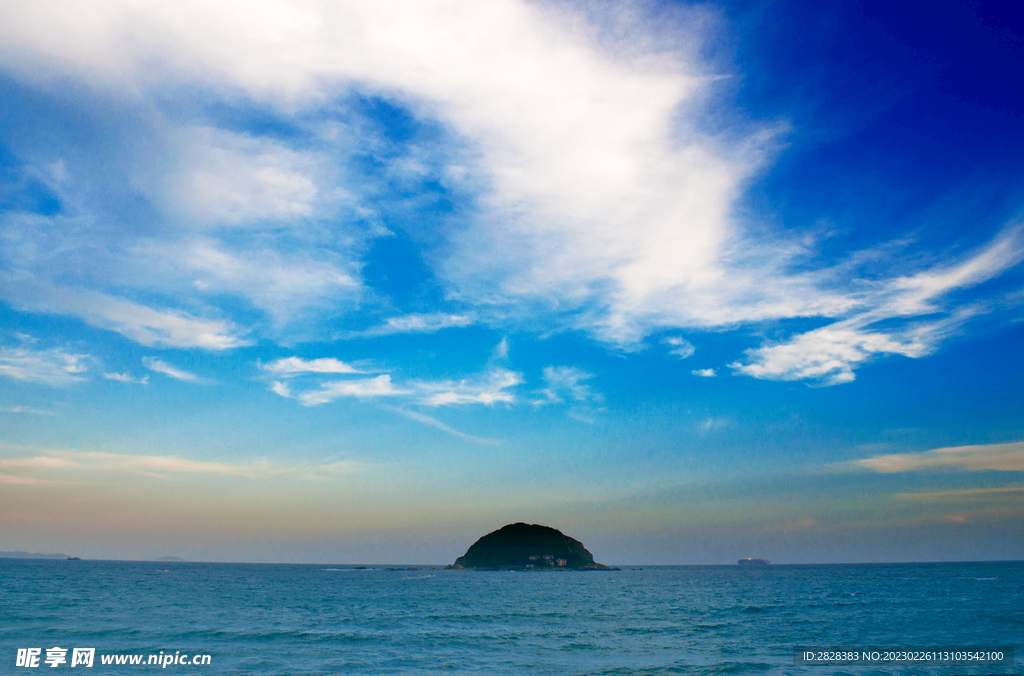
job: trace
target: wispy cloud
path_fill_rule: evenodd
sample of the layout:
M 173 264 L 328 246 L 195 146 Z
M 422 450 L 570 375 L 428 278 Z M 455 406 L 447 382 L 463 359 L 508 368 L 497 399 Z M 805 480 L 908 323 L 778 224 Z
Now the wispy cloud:
M 928 270 L 881 283 L 861 297 L 858 309 L 850 318 L 798 335 L 783 343 L 747 350 L 747 362 L 735 362 L 729 365 L 739 374 L 772 380 L 816 380 L 828 386 L 854 381 L 856 368 L 882 355 L 891 354 L 917 358 L 933 353 L 943 341 L 958 330 L 972 317 L 984 312 L 985 308 L 977 304 L 948 308 L 943 301 L 950 293 L 987 281 L 1020 262 L 1023 252 L 1020 228 L 1013 228 L 976 254 L 957 264 Z
M 459 431 L 443 423 L 432 416 L 402 408 L 386 406 L 388 409 L 408 418 L 426 425 L 443 431 L 458 437 L 464 439 L 477 443 L 488 445 L 494 445 L 502 443 L 498 440 L 490 439 L 470 435 Z
M 24 341 L 22 347 L 0 347 L 0 375 L 17 380 L 55 386 L 66 386 L 86 380 L 86 374 L 89 364 L 95 360 L 89 355 L 72 353 L 60 348 L 53 348 L 46 350 L 39 350 L 31 347 L 31 341 Z
M 670 336 L 661 340 L 662 344 L 669 346 L 669 352 L 676 355 L 682 359 L 688 358 L 694 354 L 696 350 L 694 346 L 687 340 L 678 336 Z
M 185 382 L 196 384 L 208 384 L 212 381 L 200 377 L 196 375 L 173 366 L 156 357 L 143 357 L 142 361 L 144 366 L 154 372 L 163 374 L 175 379 Z
M 698 427 L 700 433 L 705 434 L 722 429 L 730 425 L 731 421 L 727 418 L 717 417 L 709 417 L 699 424 Z
M 166 279 L 191 279 L 191 287 L 207 297 L 216 294 L 228 294 L 244 298 L 253 305 L 267 312 L 277 326 L 323 314 L 331 314 L 336 309 L 352 309 L 363 291 L 356 267 L 347 254 L 331 251 L 325 247 L 291 252 L 285 244 L 262 238 L 260 243 L 243 248 L 205 236 L 169 246 L 140 248 L 136 254 L 164 273 Z M 266 222 L 273 214 L 263 214 L 258 222 Z
M 700 369 L 692 370 L 691 374 L 698 377 L 706 377 L 704 378 L 716 377 L 716 373 L 715 369 L 711 368 L 706 368 L 704 369 Z
M 247 478 L 257 478 L 290 475 L 311 477 L 318 475 L 357 472 L 364 466 L 356 461 L 308 462 L 285 464 L 260 459 L 241 463 L 220 461 L 198 460 L 176 456 L 138 455 L 70 450 L 51 450 L 45 455 L 0 459 L 0 471 L 34 472 L 50 478 L 74 478 L 75 474 L 86 472 L 108 474 L 114 472 L 124 472 L 159 478 L 180 474 L 233 476 Z M 35 477 L 1 475 L 10 480 L 5 483 L 36 484 L 49 482 Z
M 521 374 L 502 368 L 492 368 L 482 374 L 459 380 L 409 380 L 399 385 L 394 383 L 391 376 L 386 374 L 372 378 L 355 378 L 321 381 L 316 388 L 305 386 L 293 387 L 286 382 L 275 380 L 270 385 L 272 391 L 283 397 L 294 399 L 306 406 L 317 406 L 344 398 L 370 399 L 377 398 L 399 398 L 427 406 L 511 403 L 517 398 L 511 390 L 523 382 Z M 285 377 L 333 373 L 343 374 L 360 373 L 346 364 L 332 360 L 313 360 L 323 362 L 316 367 L 310 367 L 311 362 L 278 360 L 284 362 L 275 374 Z M 311 368 L 322 368 L 327 370 L 317 372 Z
M 148 384 L 148 375 L 143 376 L 140 378 L 134 378 L 128 373 L 104 372 L 102 375 L 105 379 L 118 381 L 119 382 L 137 384 Z
M 251 344 L 249 340 L 242 338 L 232 322 L 199 318 L 184 312 L 165 309 L 156 309 L 87 289 L 55 286 L 44 282 L 23 283 L 15 288 L 7 287 L 7 295 L 23 309 L 76 316 L 94 327 L 115 331 L 143 345 L 185 348 L 197 348 L 218 351 Z
M 508 358 L 509 352 L 509 344 L 507 338 L 502 338 L 502 340 L 496 345 L 492 351 L 491 358 L 493 360 L 504 360 Z
M 411 314 L 390 318 L 382 325 L 361 331 L 348 333 L 347 337 L 372 337 L 408 333 L 432 333 L 448 328 L 469 326 L 476 320 L 470 315 L 459 315 L 440 313 L 431 313 L 427 314 Z
M 557 404 L 565 403 L 565 397 L 576 403 L 603 401 L 603 395 L 585 382 L 591 380 L 595 375 L 575 367 L 561 366 L 548 366 L 543 369 L 543 377 L 547 387 L 541 390 L 542 399 L 534 401 L 534 405 Z
M 326 382 L 321 384 L 320 389 L 302 392 L 293 397 L 305 406 L 313 406 L 325 404 L 341 398 L 371 399 L 381 397 L 393 397 L 405 395 L 410 392 L 393 386 L 390 375 L 382 375 L 374 378 Z M 286 387 L 280 391 L 274 389 L 279 395 L 292 397 L 291 393 Z
M 44 456 L 27 457 L 8 459 L 0 459 L 0 469 L 73 469 L 82 467 L 81 463 L 71 460 L 66 457 Z M 66 455 L 68 452 L 62 452 Z
M 307 360 L 294 356 L 276 360 L 265 364 L 259 364 L 259 368 L 275 377 L 288 378 L 311 374 L 355 374 L 366 373 L 351 365 L 333 358 L 322 358 Z
M 997 499 L 1005 497 L 1010 498 L 1015 498 L 1017 494 L 1024 493 L 1024 486 L 1015 486 L 1011 487 L 985 488 L 938 491 L 896 494 L 898 498 L 917 501 L 935 501 L 942 502 L 949 501 L 982 500 Z
M 39 415 L 48 416 L 55 415 L 53 411 L 24 406 L 0 406 L 0 412 L 5 413 Z
M 918 453 L 912 453 L 881 455 L 847 463 L 851 467 L 867 469 L 882 473 L 890 473 L 937 470 L 983 471 L 990 470 L 1013 472 L 1024 472 L 1024 442 L 1012 442 L 1001 444 L 962 446 L 936 449 Z
M 729 365 L 738 373 L 768 380 L 816 380 L 828 386 L 851 382 L 855 379 L 854 369 L 882 355 L 892 354 L 918 358 L 932 353 L 945 338 L 955 331 L 969 318 L 978 312 L 973 308 L 962 308 L 955 316 L 918 323 L 897 331 L 870 330 L 871 318 L 863 317 L 838 323 L 799 335 L 785 343 L 747 350 L 748 363 L 736 362 Z
M 421 404 L 431 406 L 478 404 L 491 405 L 497 403 L 512 403 L 516 401 L 516 395 L 510 390 L 524 382 L 521 374 L 507 369 L 493 368 L 481 377 L 465 379 L 457 381 L 448 380 L 440 381 L 414 381 L 410 384 Z
M 313 111 L 344 89 L 384 92 L 419 118 L 437 120 L 453 132 L 443 179 L 470 195 L 478 215 L 440 234 L 444 256 L 432 256 L 434 271 L 452 293 L 482 311 L 508 316 L 510 306 L 558 303 L 560 314 L 615 341 L 633 340 L 647 325 L 681 323 L 696 307 L 722 272 L 721 257 L 738 230 L 727 218 L 740 185 L 760 164 L 766 137 L 759 129 L 741 131 L 731 139 L 698 132 L 699 124 L 680 122 L 680 110 L 696 111 L 712 99 L 710 68 L 697 56 L 711 26 L 704 8 L 678 8 L 649 19 L 638 6 L 585 14 L 566 7 L 504 0 L 483 5 L 428 2 L 342 3 L 337 13 L 278 4 L 244 9 L 246 30 L 239 30 L 240 4 L 179 3 L 172 11 L 159 5 L 137 7 L 111 0 L 92 6 L 86 18 L 71 12 L 55 25 L 47 12 L 22 6 L 7 9 L 0 36 L 9 47 L 2 63 L 26 81 L 44 83 L 54 76 L 83 80 L 112 98 L 134 100 L 177 86 L 184 90 L 239 92 L 282 112 Z M 171 226 L 180 222 L 179 243 L 195 241 L 188 229 L 217 226 L 262 233 L 262 241 L 275 239 L 282 226 L 292 228 L 288 244 L 312 255 L 340 241 L 356 242 L 366 234 L 346 227 L 343 237 L 297 235 L 297 224 L 323 222 L 346 208 L 359 218 L 372 212 L 353 201 L 352 176 L 324 159 L 366 150 L 345 145 L 350 132 L 330 125 L 302 130 L 330 152 L 210 126 L 181 122 L 132 160 L 147 166 L 132 181 Z M 177 254 L 173 246 L 159 249 L 165 268 L 199 273 L 198 287 L 230 292 L 278 315 L 317 296 L 302 290 L 320 283 L 339 290 L 358 268 L 357 246 L 339 250 L 339 261 L 307 284 L 294 286 L 263 277 L 251 251 L 226 251 L 226 238 L 200 257 Z M 466 324 L 470 315 L 428 315 L 398 317 L 369 332 L 429 331 Z M 106 324 L 105 314 L 83 310 L 78 299 L 55 311 L 87 315 Z M 160 32 L 142 54 L 134 36 L 154 30 Z M 145 284 L 180 294 L 140 268 Z M 116 329 L 152 342 L 154 330 Z M 597 41 L 597 29 L 605 29 L 617 39 Z M 91 244 L 117 250 L 119 240 Z M 109 178 L 115 164 L 96 165 Z
M 456 205 L 451 218 L 429 225 L 422 260 L 446 296 L 467 311 L 402 315 L 357 335 L 427 332 L 476 323 L 535 331 L 581 329 L 616 347 L 632 348 L 656 332 L 720 328 L 795 318 L 818 318 L 830 325 L 753 349 L 730 366 L 738 374 L 767 379 L 846 383 L 859 367 L 885 354 L 924 357 L 986 307 L 954 295 L 1017 266 L 1022 252 L 1017 230 L 956 265 L 907 263 L 921 258 L 892 256 L 869 275 L 850 260 L 821 263 L 814 249 L 782 230 L 748 229 L 735 214 L 748 179 L 763 169 L 786 128 L 773 124 L 706 125 L 719 111 L 718 70 L 703 57 L 721 25 L 702 4 L 653 10 L 643 3 L 582 8 L 517 0 L 459 4 L 436 0 L 345 1 L 330 6 L 220 2 L 135 3 L 105 0 L 54 12 L 46 3 L 9 3 L 0 22 L 1 64 L 11 76 L 54 97 L 89 96 L 119 107 L 118 138 L 99 153 L 81 152 L 33 169 L 68 206 L 60 215 L 14 214 L 4 220 L 2 295 L 20 308 L 69 315 L 150 346 L 225 350 L 252 343 L 251 332 L 278 333 L 291 321 L 314 335 L 324 321 L 373 300 L 359 277 L 372 239 L 386 231 L 373 199 L 385 200 L 388 181 L 359 172 L 357 159 L 369 156 L 401 172 L 388 153 L 415 154 L 409 144 L 387 145 L 358 124 L 343 124 L 344 92 L 386 98 L 413 118 L 444 130 L 436 142 L 436 168 L 408 160 L 404 171 L 443 184 Z M 191 92 L 200 100 L 241 101 L 287 119 L 294 136 L 213 127 L 202 106 L 180 105 L 173 116 L 160 111 L 166 91 Z M 151 223 L 135 225 L 136 204 L 147 204 Z M 271 321 L 236 323 L 255 307 Z M 121 192 L 90 188 L 93 182 L 127 187 Z M 671 348 L 681 357 L 689 350 L 681 342 Z
M 0 484 L 13 485 L 38 485 L 44 483 L 38 479 L 8 475 L 0 473 Z

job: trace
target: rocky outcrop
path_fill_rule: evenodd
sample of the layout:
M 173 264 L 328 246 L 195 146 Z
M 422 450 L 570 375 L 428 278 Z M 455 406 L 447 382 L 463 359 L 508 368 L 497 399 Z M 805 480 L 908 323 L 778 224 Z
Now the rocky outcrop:
M 484 570 L 612 570 L 606 566 L 595 562 L 591 553 L 578 541 L 553 528 L 536 524 L 520 523 L 508 525 L 479 539 L 448 568 Z

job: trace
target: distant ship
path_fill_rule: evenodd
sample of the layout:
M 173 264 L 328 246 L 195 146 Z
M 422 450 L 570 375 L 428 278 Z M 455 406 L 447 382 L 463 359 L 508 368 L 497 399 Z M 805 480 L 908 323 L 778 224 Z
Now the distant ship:
M 737 564 L 744 565 L 769 565 L 769 560 L 761 558 L 747 558 L 745 559 L 740 559 Z
M 67 560 L 81 560 L 81 558 L 76 556 L 71 556 L 73 557 L 67 557 Z

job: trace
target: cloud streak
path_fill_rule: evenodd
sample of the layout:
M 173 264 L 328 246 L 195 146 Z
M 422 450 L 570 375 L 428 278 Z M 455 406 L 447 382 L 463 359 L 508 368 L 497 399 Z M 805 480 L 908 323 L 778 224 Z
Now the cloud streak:
M 356 472 L 362 470 L 362 465 L 354 461 L 339 461 L 324 463 L 298 463 L 289 465 L 262 460 L 239 463 L 190 459 L 177 456 L 138 455 L 69 450 L 47 451 L 47 455 L 0 459 L 0 471 L 29 471 L 42 472 L 45 476 L 72 478 L 77 474 L 123 472 L 159 478 L 177 474 L 231 476 L 251 479 L 291 475 L 310 477 L 319 475 Z M 1 475 L 11 480 L 5 483 L 31 485 L 51 482 L 32 477 Z
M 347 337 L 354 338 L 359 337 L 363 338 L 410 333 L 434 333 L 444 329 L 465 327 L 474 323 L 474 318 L 470 315 L 460 315 L 441 313 L 430 313 L 428 314 L 412 314 L 390 318 L 382 325 L 362 331 L 348 333 Z
M 939 491 L 912 493 L 901 493 L 897 495 L 898 498 L 917 501 L 934 501 L 938 502 L 972 500 L 997 500 L 1003 498 L 1015 498 L 1016 494 L 1024 493 L 1024 486 Z
M 242 338 L 233 323 L 227 321 L 202 319 L 181 311 L 156 309 L 87 289 L 57 286 L 44 282 L 32 282 L 17 286 L 0 283 L 0 288 L 6 289 L 6 293 L 20 307 L 27 310 L 72 315 L 95 327 L 115 331 L 134 341 L 147 346 L 182 348 L 198 348 L 214 351 L 221 351 L 251 344 L 250 340 Z
M 71 353 L 59 348 L 53 348 L 46 350 L 38 350 L 26 345 L 14 348 L 10 347 L 0 348 L 0 375 L 16 380 L 53 386 L 64 387 L 86 380 L 88 365 L 94 360 L 88 355 Z
M 472 404 L 492 405 L 499 403 L 512 403 L 517 400 L 513 389 L 524 382 L 521 374 L 504 368 L 494 367 L 481 374 L 459 380 L 409 380 L 397 385 L 388 374 L 367 378 L 352 378 L 320 381 L 318 389 L 301 384 L 312 376 L 328 374 L 346 375 L 364 373 L 340 361 L 329 358 L 308 361 L 290 356 L 260 367 L 272 377 L 299 378 L 296 388 L 283 380 L 272 380 L 270 390 L 283 397 L 297 400 L 305 406 L 316 406 L 347 398 L 364 399 L 402 399 L 426 406 L 456 406 Z
M 849 466 L 887 474 L 904 472 L 954 470 L 977 472 L 989 470 L 1011 472 L 1024 472 L 1024 442 L 1014 442 L 1002 444 L 963 446 L 936 449 L 918 453 L 893 454 L 877 456 L 851 462 Z
M 366 373 L 350 365 L 333 358 L 322 358 L 307 360 L 295 356 L 283 358 L 264 364 L 259 364 L 259 368 L 274 377 L 287 378 L 311 374 L 355 374 Z
M 293 396 L 288 388 L 275 388 L 275 392 L 283 396 L 295 398 L 303 405 L 309 407 L 325 404 L 341 398 L 372 399 L 382 397 L 394 397 L 406 395 L 408 391 L 396 387 L 392 384 L 390 375 L 382 375 L 374 378 L 326 382 L 321 384 L 320 389 L 302 392 Z
M 493 368 L 481 377 L 454 381 L 450 380 L 440 381 L 413 381 L 412 386 L 420 403 L 430 406 L 442 406 L 476 404 L 492 405 L 498 403 L 514 403 L 517 397 L 510 390 L 523 382 L 522 374 L 503 368 Z
M 105 372 L 102 375 L 104 379 L 113 380 L 118 382 L 134 384 L 148 384 L 148 375 L 138 378 L 134 378 L 129 373 Z
M 1007 231 L 988 246 L 962 262 L 887 281 L 865 294 L 858 303 L 859 309 L 849 318 L 796 336 L 785 342 L 748 350 L 746 362 L 736 361 L 729 365 L 738 374 L 772 380 L 816 380 L 828 386 L 854 381 L 856 368 L 884 355 L 900 355 L 916 359 L 933 353 L 943 341 L 956 332 L 971 318 L 987 310 L 978 303 L 950 308 L 944 299 L 954 292 L 985 282 L 1018 264 L 1024 256 L 1020 227 Z M 891 328 L 893 321 L 899 321 L 895 328 Z
M 384 407 L 417 422 L 440 430 L 466 440 L 485 445 L 496 445 L 502 443 L 498 440 L 490 439 L 470 435 L 459 431 L 443 423 L 432 416 L 402 408 L 387 406 Z
M 141 360 L 144 366 L 154 372 L 162 374 L 183 382 L 195 384 L 209 384 L 213 382 L 196 375 L 173 366 L 158 358 L 152 357 L 145 357 Z

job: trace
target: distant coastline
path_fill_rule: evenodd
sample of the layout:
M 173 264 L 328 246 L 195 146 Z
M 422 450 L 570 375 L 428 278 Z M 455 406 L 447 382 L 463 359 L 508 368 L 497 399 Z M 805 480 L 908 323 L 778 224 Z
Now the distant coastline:
M 9 551 L 5 552 L 0 552 L 0 558 L 17 559 L 69 559 L 68 555 L 63 553 L 52 553 L 48 554 L 40 553 L 33 553 L 22 551 Z

